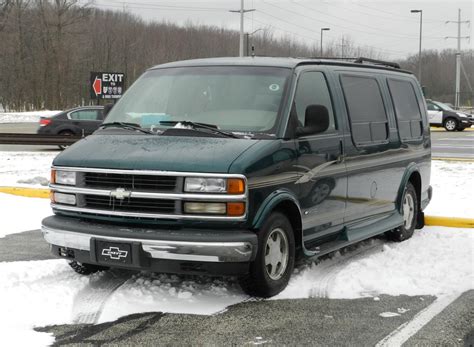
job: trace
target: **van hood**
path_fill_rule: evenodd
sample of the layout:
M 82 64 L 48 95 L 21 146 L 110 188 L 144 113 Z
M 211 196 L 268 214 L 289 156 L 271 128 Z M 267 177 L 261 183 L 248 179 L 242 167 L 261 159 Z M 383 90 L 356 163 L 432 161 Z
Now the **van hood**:
M 52 163 L 56 166 L 82 167 L 120 169 L 153 170 L 192 172 L 227 173 L 233 161 L 249 148 L 263 140 L 258 140 L 227 138 L 172 136 L 128 135 L 104 135 L 92 135 L 79 141 L 57 156 Z

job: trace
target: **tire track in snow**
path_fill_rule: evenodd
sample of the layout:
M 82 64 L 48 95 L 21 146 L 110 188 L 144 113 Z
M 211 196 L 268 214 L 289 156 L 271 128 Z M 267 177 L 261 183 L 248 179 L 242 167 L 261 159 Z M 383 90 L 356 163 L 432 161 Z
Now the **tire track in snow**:
M 373 253 L 377 250 L 382 250 L 384 242 L 370 241 L 376 243 L 366 246 L 359 247 L 353 251 L 347 250 L 345 254 L 341 255 L 339 259 L 331 259 L 327 260 L 321 264 L 317 265 L 322 274 L 315 285 L 311 290 L 310 297 L 321 298 L 328 298 L 330 288 L 339 273 L 349 264 L 354 260 L 361 259 Z
M 106 303 L 110 296 L 132 276 L 131 272 L 109 270 L 99 275 L 99 277 L 95 276 L 90 277 L 88 285 L 79 291 L 74 299 L 72 313 L 74 324 L 96 324 L 102 313 Z

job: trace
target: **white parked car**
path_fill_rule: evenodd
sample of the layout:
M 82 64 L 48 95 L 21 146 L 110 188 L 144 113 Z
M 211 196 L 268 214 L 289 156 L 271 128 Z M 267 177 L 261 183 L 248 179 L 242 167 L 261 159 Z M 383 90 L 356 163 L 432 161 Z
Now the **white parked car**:
M 462 131 L 467 128 L 471 127 L 474 122 L 473 117 L 469 114 L 454 110 L 453 108 L 446 104 L 436 101 L 426 100 L 429 121 L 431 126 L 440 127 L 444 127 L 448 131 Z

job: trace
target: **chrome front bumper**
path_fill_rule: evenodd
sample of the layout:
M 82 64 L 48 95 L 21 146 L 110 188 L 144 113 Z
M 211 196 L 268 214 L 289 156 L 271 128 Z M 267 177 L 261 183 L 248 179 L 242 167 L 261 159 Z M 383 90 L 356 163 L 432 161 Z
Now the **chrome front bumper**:
M 143 249 L 151 258 L 182 261 L 211 262 L 250 262 L 254 251 L 252 242 L 206 242 L 158 240 L 104 236 L 64 230 L 60 230 L 42 225 L 42 230 L 45 240 L 49 243 L 56 246 L 87 251 L 91 251 L 91 241 L 93 238 L 117 242 L 129 242 L 140 243 Z

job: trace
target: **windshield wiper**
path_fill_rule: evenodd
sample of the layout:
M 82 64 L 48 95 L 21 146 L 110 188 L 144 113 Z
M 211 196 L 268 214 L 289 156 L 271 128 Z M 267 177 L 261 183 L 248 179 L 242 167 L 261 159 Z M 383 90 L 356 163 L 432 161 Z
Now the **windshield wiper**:
M 108 122 L 110 123 L 105 123 L 101 124 L 100 128 L 114 127 L 131 130 L 138 131 L 148 134 L 154 134 L 153 132 L 143 129 L 140 125 L 136 123 L 120 122 Z
M 190 127 L 195 130 L 201 129 L 205 129 L 215 133 L 220 134 L 227 137 L 236 138 L 241 138 L 231 132 L 224 131 L 219 129 L 216 125 L 210 124 L 205 123 L 195 122 L 185 120 L 183 121 L 160 121 L 160 125 L 171 126 L 175 126 L 176 124 L 180 124 L 186 127 Z

